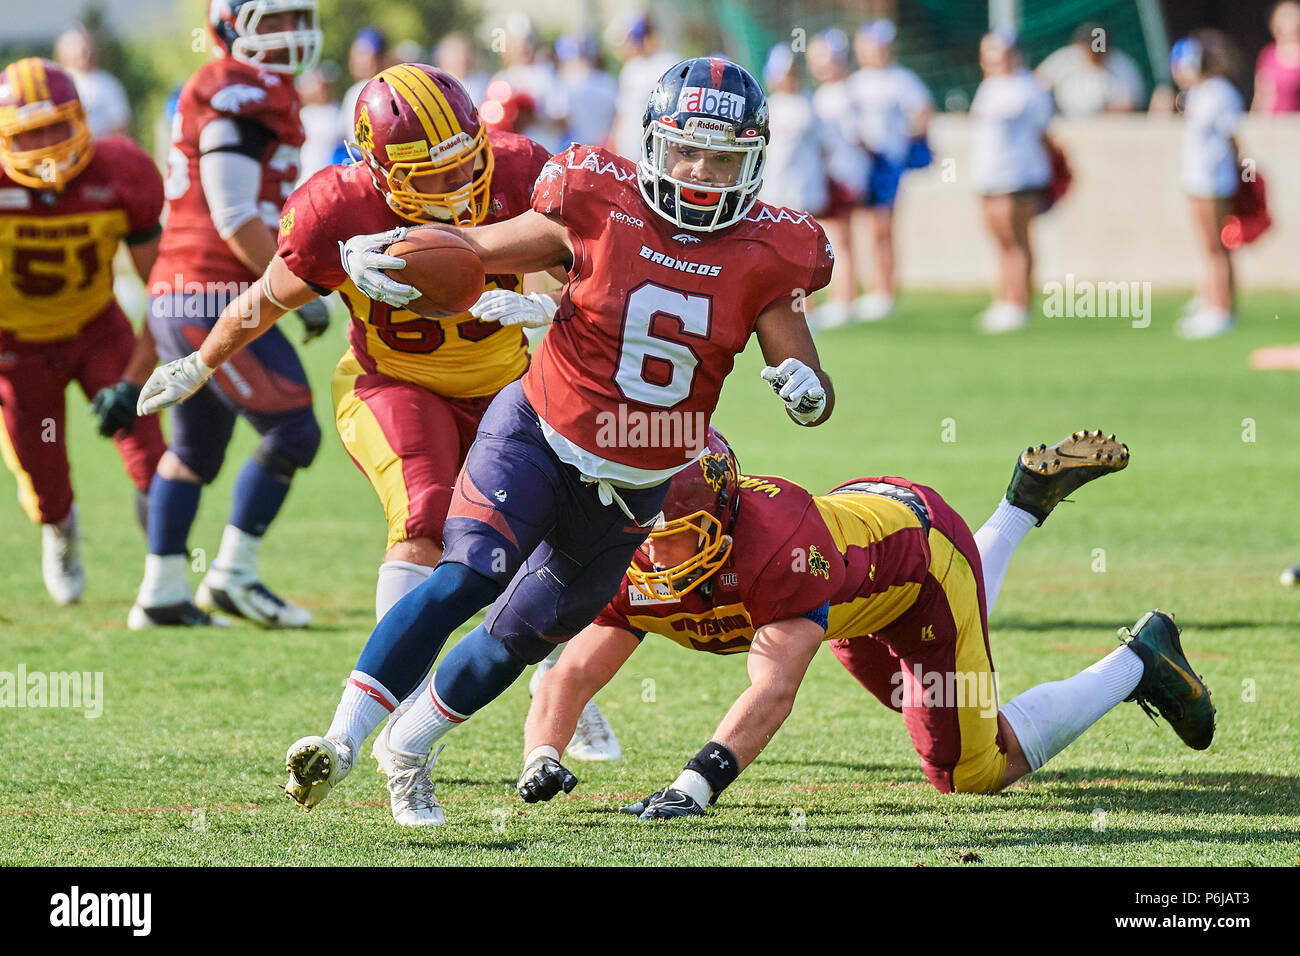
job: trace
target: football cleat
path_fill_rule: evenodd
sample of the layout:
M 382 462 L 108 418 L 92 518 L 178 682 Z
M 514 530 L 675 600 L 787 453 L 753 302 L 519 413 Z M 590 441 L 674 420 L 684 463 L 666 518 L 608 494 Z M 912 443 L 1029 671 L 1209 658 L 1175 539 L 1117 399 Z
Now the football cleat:
M 128 616 L 128 627 L 132 630 L 142 630 L 152 627 L 230 627 L 230 621 L 219 615 L 210 615 L 188 600 L 166 605 L 146 607 L 137 602 L 132 607 Z
M 393 752 L 389 747 L 387 741 L 387 734 L 395 722 L 408 710 L 410 705 L 404 700 L 398 705 L 374 739 L 371 750 L 371 755 L 377 764 L 376 772 L 386 776 L 394 772 L 394 768 L 392 760 Z
M 704 810 L 692 797 L 681 791 L 671 788 L 665 788 L 635 803 L 620 808 L 622 812 L 636 815 L 639 821 L 646 821 L 687 816 L 704 816 Z
M 198 607 L 209 612 L 217 610 L 252 621 L 267 628 L 304 628 L 310 625 L 312 618 L 310 612 L 279 597 L 253 576 L 212 566 L 195 593 L 195 602 Z
M 583 708 L 573 735 L 565 751 L 565 756 L 582 761 L 617 761 L 622 759 L 621 746 L 608 721 L 594 701 L 590 700 Z
M 1028 447 L 1019 457 L 1005 497 L 1010 504 L 1033 515 L 1040 527 L 1057 504 L 1084 484 L 1104 475 L 1121 470 L 1127 466 L 1130 456 L 1127 446 L 1117 441 L 1114 435 L 1104 436 L 1101 430 L 1077 431 L 1050 447 L 1044 444 Z
M 48 592 L 57 605 L 66 605 L 76 603 L 84 593 L 85 575 L 79 552 L 80 539 L 76 506 L 74 504 L 67 517 L 59 524 L 42 524 L 42 567 L 44 582 Z
M 1287 569 L 1281 574 L 1280 579 L 1281 583 L 1288 586 L 1294 586 L 1300 583 L 1300 563 L 1297 564 Z
M 1120 628 L 1120 641 L 1138 655 L 1144 666 L 1142 678 L 1132 694 L 1125 700 L 1134 701 L 1155 721 L 1152 705 L 1190 748 L 1205 750 L 1212 741 L 1215 728 L 1215 711 L 1209 690 L 1199 675 L 1195 674 L 1181 647 L 1180 631 L 1171 616 L 1157 609 L 1145 613 L 1131 628 Z
M 431 758 L 428 754 L 421 756 L 392 750 L 384 745 L 391 761 L 391 770 L 388 774 L 387 783 L 390 795 L 390 805 L 395 822 L 404 826 L 439 826 L 445 823 L 444 811 L 436 799 L 435 788 L 430 772 L 443 747 Z
M 541 756 L 532 761 L 524 770 L 516 786 L 518 794 L 525 802 L 532 803 L 549 800 L 560 792 L 569 793 L 576 787 L 578 781 L 575 775 L 551 756 Z
M 1029 315 L 1026 307 L 1004 302 L 996 302 L 977 317 L 977 324 L 980 330 L 987 334 L 999 334 L 1023 329 L 1029 325 Z
M 311 735 L 301 738 L 289 747 L 286 756 L 286 768 L 290 776 L 285 787 L 286 796 L 308 811 L 321 802 L 333 786 L 345 778 L 352 766 L 354 750 L 344 740 Z
M 1229 333 L 1236 327 L 1236 316 L 1222 310 L 1203 308 L 1178 319 L 1175 325 L 1175 333 L 1179 338 L 1193 340 L 1212 338 Z

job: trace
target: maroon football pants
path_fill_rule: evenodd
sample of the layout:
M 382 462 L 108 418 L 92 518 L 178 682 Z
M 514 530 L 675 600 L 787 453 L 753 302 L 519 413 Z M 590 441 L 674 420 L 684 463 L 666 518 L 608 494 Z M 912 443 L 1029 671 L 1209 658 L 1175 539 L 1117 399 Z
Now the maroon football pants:
M 75 380 L 88 398 L 119 381 L 135 346 L 135 331 L 115 301 L 71 339 L 41 343 L 18 341 L 12 334 L 0 331 L 0 401 L 3 424 L 0 434 L 0 447 L 6 464 L 17 480 L 20 505 L 34 522 L 57 523 L 69 514 L 73 500 L 65 430 L 65 391 Z M 130 430 L 116 432 L 112 439 L 134 486 L 146 491 L 165 447 L 157 416 L 139 419 Z

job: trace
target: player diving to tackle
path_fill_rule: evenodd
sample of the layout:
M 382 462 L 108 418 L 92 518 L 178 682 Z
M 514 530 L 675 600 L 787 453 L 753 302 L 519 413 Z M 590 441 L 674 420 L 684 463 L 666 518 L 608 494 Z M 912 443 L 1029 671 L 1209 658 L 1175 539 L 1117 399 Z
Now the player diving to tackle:
M 523 670 L 590 623 L 617 588 L 624 570 L 661 512 L 670 478 L 702 454 L 722 383 L 753 333 L 769 365 L 763 371 L 797 424 L 818 425 L 832 412 L 832 395 L 798 302 L 828 282 L 833 260 L 825 235 L 810 217 L 757 202 L 768 132 L 766 103 L 758 83 L 739 66 L 718 57 L 677 63 L 656 84 L 644 117 L 643 154 L 635 164 L 596 147 L 575 146 L 547 163 L 534 189 L 531 210 L 506 222 L 461 230 L 489 273 L 530 272 L 564 266 L 568 274 L 558 312 L 523 380 L 503 388 L 485 415 L 455 487 L 444 530 L 444 555 L 433 573 L 385 615 L 362 652 L 325 736 L 306 736 L 289 747 L 287 795 L 306 808 L 313 807 L 349 772 L 358 747 L 427 673 L 451 632 L 488 604 L 486 620 L 453 648 L 434 673 L 428 692 L 380 733 L 394 818 L 406 826 L 444 823 L 427 764 L 435 743 L 510 686 Z M 370 296 L 401 302 L 416 294 L 377 270 L 393 266 L 384 256 L 362 250 L 349 257 L 348 274 Z
M 558 760 L 583 702 L 608 682 L 648 632 L 660 633 L 689 648 L 717 653 L 746 653 L 751 685 L 733 704 L 710 740 L 670 785 L 623 809 L 647 820 L 700 814 L 753 762 L 788 716 L 807 667 L 824 639 L 847 670 L 885 705 L 901 712 L 928 779 L 941 792 L 994 792 L 1039 768 L 1122 700 L 1153 704 L 1191 748 L 1205 749 L 1214 735 L 1214 709 L 1207 689 L 1185 658 L 1173 619 L 1158 610 L 1142 616 L 1113 653 L 1072 678 L 1033 687 L 998 709 L 985 610 L 995 602 L 1012 553 L 1031 527 L 1042 524 L 1058 502 L 1082 484 L 1127 466 L 1127 448 L 1099 432 L 1077 432 L 1052 447 L 1031 447 L 1019 456 L 1005 499 L 975 535 L 934 490 L 896 477 L 855 479 L 817 497 L 785 479 L 741 476 L 734 454 L 717 431 L 711 431 L 709 453 L 673 478 L 665 507 L 665 522 L 651 532 L 611 603 L 571 644 L 537 690 L 526 725 L 525 766 L 517 791 L 530 803 L 572 790 L 578 781 Z

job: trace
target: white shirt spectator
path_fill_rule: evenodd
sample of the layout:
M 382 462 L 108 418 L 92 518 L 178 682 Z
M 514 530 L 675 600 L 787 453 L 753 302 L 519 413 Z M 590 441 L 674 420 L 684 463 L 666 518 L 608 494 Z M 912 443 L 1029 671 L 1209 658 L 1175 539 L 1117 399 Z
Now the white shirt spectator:
M 563 149 L 574 143 L 588 145 L 603 146 L 609 138 L 614 123 L 618 94 L 618 81 L 610 74 L 594 68 L 576 70 L 561 70 L 559 89 L 562 105 L 561 112 L 565 119 L 564 142 L 559 145 Z
M 1059 113 L 1067 117 L 1082 117 L 1095 115 L 1110 110 L 1135 110 L 1141 106 L 1145 91 L 1145 85 L 1139 70 L 1130 57 L 1118 50 L 1110 50 L 1100 64 L 1094 62 L 1079 44 L 1071 44 L 1053 52 L 1039 66 L 1035 72 L 1040 82 L 1052 92 Z
M 847 93 L 858 121 L 858 137 L 866 149 L 900 165 L 906 160 L 915 116 L 933 103 L 927 88 L 914 72 L 896 62 L 882 68 L 862 68 L 847 79 Z
M 642 121 L 650 95 L 662 74 L 682 59 L 676 53 L 668 50 L 662 50 L 648 55 L 629 58 L 624 64 L 618 78 L 618 93 L 613 143 L 616 152 L 634 161 L 639 161 L 641 155 L 643 131 Z
M 860 192 L 867 177 L 867 162 L 865 153 L 846 144 L 835 125 L 821 121 L 809 96 L 794 93 L 774 92 L 768 97 L 771 138 L 767 151 L 761 199 L 767 203 L 822 215 L 829 205 L 829 179 L 842 183 L 852 192 Z
M 855 146 L 861 146 L 861 130 L 855 110 L 850 98 L 847 80 L 836 80 L 819 84 L 813 94 L 813 104 L 815 112 L 823 122 L 833 125 L 845 141 Z
M 978 87 L 970 109 L 973 122 L 971 168 L 971 182 L 977 192 L 986 195 L 997 195 L 1046 187 L 1051 179 L 1051 168 L 1043 137 L 1053 113 L 1051 96 L 1038 84 L 1026 69 L 1012 74 L 987 77 Z
M 1243 112 L 1243 102 L 1235 87 L 1223 77 L 1211 77 L 1191 87 L 1186 94 L 1184 112 L 1186 125 L 1182 149 L 1182 187 L 1189 195 L 1206 198 L 1220 198 L 1234 195 L 1238 187 L 1237 159 L 1231 139 L 1235 133 Z
M 104 70 L 95 69 L 88 72 L 68 71 L 73 80 L 86 115 L 87 123 L 95 139 L 115 133 L 125 133 L 130 123 L 131 111 L 130 104 L 124 89 L 116 78 Z
M 300 154 L 300 171 L 299 184 L 332 162 L 336 150 L 342 141 L 340 136 L 341 116 L 339 103 L 303 105 L 300 111 L 300 117 L 305 133 L 305 138 Z

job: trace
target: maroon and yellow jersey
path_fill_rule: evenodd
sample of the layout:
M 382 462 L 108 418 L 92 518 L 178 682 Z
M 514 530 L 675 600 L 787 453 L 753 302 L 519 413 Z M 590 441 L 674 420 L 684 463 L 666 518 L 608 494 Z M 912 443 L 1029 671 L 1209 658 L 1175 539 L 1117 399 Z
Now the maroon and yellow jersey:
M 756 202 L 743 222 L 715 233 L 680 230 L 654 212 L 640 194 L 633 162 L 592 146 L 574 146 L 545 165 L 534 192 L 532 208 L 562 220 L 574 250 L 574 260 L 560 308 L 523 381 L 527 398 L 542 419 L 571 443 L 610 460 L 641 469 L 662 470 L 679 467 L 691 457 L 684 446 L 691 429 L 674 429 L 667 440 L 636 448 L 599 439 L 603 421 L 623 408 L 647 421 L 662 421 L 665 412 L 707 424 L 716 406 L 722 384 L 754 329 L 759 314 L 774 302 L 821 289 L 829 282 L 834 258 L 823 231 L 811 216 Z M 801 312 L 790 310 L 790 321 L 804 322 Z
M 616 595 L 594 623 L 642 633 L 659 633 L 688 648 L 722 654 L 748 651 L 757 628 L 781 620 L 818 615 L 829 605 L 826 639 L 857 637 L 880 631 L 914 603 L 930 568 L 927 504 L 920 488 L 899 478 L 865 478 L 843 485 L 826 495 L 814 496 L 792 482 L 776 477 L 748 476 L 740 478 L 740 497 L 730 557 L 712 576 L 710 588 L 697 587 L 680 599 L 647 597 L 624 578 Z M 648 560 L 638 552 L 636 562 Z
M 164 187 L 157 167 L 145 151 L 125 137 L 109 136 L 97 142 L 90 162 L 61 193 L 20 187 L 0 171 L 0 329 L 26 341 L 39 342 L 70 338 L 113 302 L 112 261 L 120 241 L 145 242 L 158 235 Z
M 300 101 L 291 76 L 263 71 L 234 59 L 211 60 L 197 71 L 183 87 L 173 121 L 172 142 L 167 165 L 166 188 L 168 211 L 158 259 L 150 277 L 150 293 L 157 296 L 182 291 L 187 284 L 250 282 L 258 277 L 235 256 L 214 225 L 199 175 L 200 140 L 203 129 L 217 118 L 256 128 L 260 149 L 261 179 L 258 197 L 259 212 L 269 228 L 274 229 L 283 203 L 291 193 L 299 172 L 299 151 L 305 136 L 299 116 Z
M 522 375 L 528 364 L 527 341 L 521 329 L 475 319 L 469 312 L 447 318 L 429 318 L 370 299 L 360 292 L 342 267 L 338 244 L 356 235 L 382 232 L 410 223 L 392 210 L 374 183 L 369 168 L 360 164 L 327 167 L 314 175 L 290 196 L 281 215 L 278 252 L 293 273 L 322 293 L 338 289 L 352 316 L 349 334 L 352 349 L 364 370 L 417 384 L 447 398 L 472 398 L 491 395 Z M 549 155 L 542 146 L 519 134 L 493 131 L 489 137 L 495 160 L 487 224 L 515 217 L 528 209 L 532 186 Z M 521 291 L 522 275 L 488 275 L 484 291 L 499 288 Z

